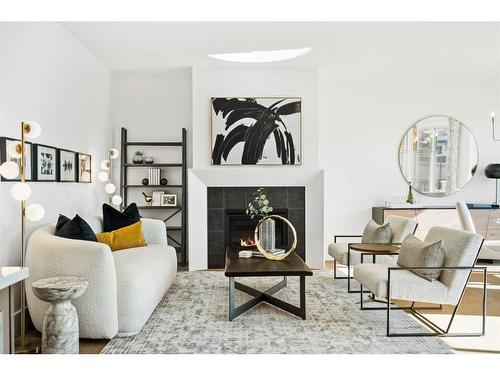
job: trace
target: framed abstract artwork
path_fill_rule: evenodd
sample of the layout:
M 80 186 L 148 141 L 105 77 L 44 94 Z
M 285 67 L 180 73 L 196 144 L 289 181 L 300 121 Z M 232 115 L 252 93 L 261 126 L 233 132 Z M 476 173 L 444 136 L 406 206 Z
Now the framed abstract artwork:
M 19 140 L 11 138 L 5 137 L 0 137 L 0 164 L 7 161 L 12 161 L 16 163 L 20 166 L 21 164 L 21 158 L 14 158 L 9 155 L 7 151 L 9 146 L 11 143 L 20 142 Z M 26 180 L 28 181 L 32 180 L 32 144 L 29 142 L 25 142 L 26 162 Z M 19 181 L 20 179 L 19 177 L 12 179 L 7 179 L 2 176 L 0 181 Z
M 76 172 L 77 161 L 76 158 L 76 153 L 72 151 L 63 149 L 58 149 L 58 160 L 57 181 L 62 182 L 76 182 L 77 177 Z
M 220 97 L 211 99 L 211 134 L 212 165 L 300 165 L 302 161 L 302 122 L 301 97 L 249 97 L 243 98 L 235 97 L 229 98 Z
M 53 147 L 39 144 L 33 144 L 34 152 L 34 156 L 33 160 L 34 168 L 34 178 L 36 181 L 47 182 L 55 182 L 57 179 L 57 149 Z
M 91 164 L 91 155 L 80 153 L 78 153 L 78 182 L 83 183 L 90 183 L 92 182 L 91 177 L 91 171 L 92 173 Z

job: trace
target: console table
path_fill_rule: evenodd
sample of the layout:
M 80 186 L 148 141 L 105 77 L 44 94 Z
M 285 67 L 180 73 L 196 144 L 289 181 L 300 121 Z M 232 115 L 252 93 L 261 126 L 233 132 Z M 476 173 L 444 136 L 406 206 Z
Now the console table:
M 407 206 L 399 206 L 383 207 L 385 206 L 372 207 L 372 219 L 381 225 L 388 216 L 394 215 L 414 218 L 418 223 L 418 227 L 415 234 L 419 239 L 424 239 L 429 229 L 434 226 L 444 226 L 461 229 L 461 224 L 454 205 L 445 205 L 441 206 L 417 206 L 413 207 Z M 481 235 L 487 240 L 495 240 L 500 239 L 500 209 L 486 206 L 474 206 L 468 204 L 469 208 L 477 233 Z

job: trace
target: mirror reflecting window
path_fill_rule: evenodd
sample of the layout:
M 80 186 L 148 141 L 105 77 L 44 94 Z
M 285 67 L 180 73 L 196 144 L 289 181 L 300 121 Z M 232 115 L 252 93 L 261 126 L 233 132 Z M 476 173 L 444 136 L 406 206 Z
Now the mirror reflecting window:
M 399 165 L 404 178 L 420 193 L 431 196 L 445 196 L 453 194 L 461 190 L 472 178 L 476 170 L 478 162 L 478 149 L 476 141 L 470 130 L 459 120 L 443 115 L 425 117 L 417 122 L 409 128 L 401 142 L 399 150 Z

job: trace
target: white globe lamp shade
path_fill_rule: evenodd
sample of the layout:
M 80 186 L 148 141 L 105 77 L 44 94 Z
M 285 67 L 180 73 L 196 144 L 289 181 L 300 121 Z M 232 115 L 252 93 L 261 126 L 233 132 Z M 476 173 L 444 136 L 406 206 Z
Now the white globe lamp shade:
M 25 133 L 27 138 L 33 139 L 38 138 L 41 134 L 41 128 L 40 124 L 34 121 L 27 121 L 23 123 L 29 127 Z
M 120 195 L 114 195 L 112 198 L 112 204 L 117 206 L 121 204 L 123 200 L 122 199 Z
M 9 142 L 9 143 L 7 147 L 7 152 L 10 157 L 15 158 L 21 158 L 21 142 L 17 141 L 13 141 L 15 142 Z
M 14 199 L 21 201 L 28 199 L 31 195 L 31 187 L 26 183 L 19 182 L 19 183 L 14 184 L 11 189 L 11 194 Z
M 41 205 L 37 204 L 31 204 L 26 207 L 25 214 L 28 219 L 33 222 L 39 221 L 40 220 L 44 217 L 45 211 L 43 207 Z
M 101 169 L 102 169 L 106 171 L 109 170 L 109 162 L 108 160 L 104 160 L 100 163 Z
M 103 171 L 101 171 L 98 175 L 98 179 L 102 182 L 104 182 L 108 180 L 109 178 L 109 174 L 107 172 Z
M 19 165 L 16 163 L 12 161 L 6 161 L 0 165 L 0 175 L 7 179 L 15 179 L 19 174 Z
M 114 184 L 110 183 L 109 183 L 105 185 L 105 189 L 106 193 L 111 194 L 113 194 L 115 192 L 116 188 Z
M 111 148 L 110 151 L 110 157 L 113 159 L 115 159 L 119 157 L 119 150 L 115 148 Z

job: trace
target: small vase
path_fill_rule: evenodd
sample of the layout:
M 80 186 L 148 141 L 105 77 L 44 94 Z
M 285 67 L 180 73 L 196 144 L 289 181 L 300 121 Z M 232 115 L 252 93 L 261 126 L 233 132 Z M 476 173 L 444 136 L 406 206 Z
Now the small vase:
M 259 227 L 259 233 L 260 243 L 263 248 L 267 251 L 272 252 L 275 250 L 275 222 L 272 218 L 267 218 L 262 221 Z
M 132 160 L 134 164 L 142 164 L 143 162 L 143 156 L 141 152 L 136 152 L 133 157 L 133 160 Z

